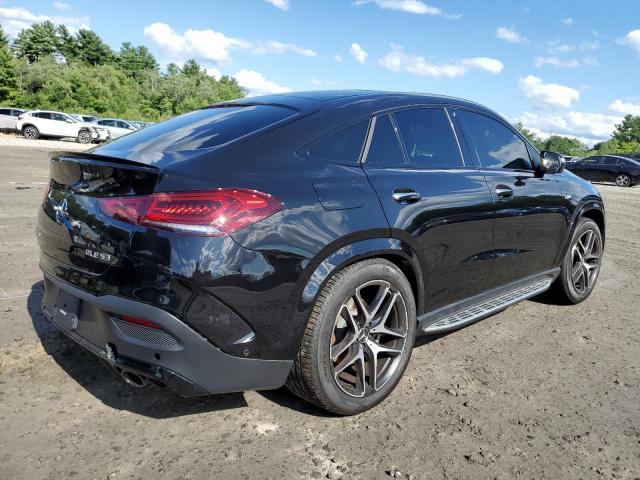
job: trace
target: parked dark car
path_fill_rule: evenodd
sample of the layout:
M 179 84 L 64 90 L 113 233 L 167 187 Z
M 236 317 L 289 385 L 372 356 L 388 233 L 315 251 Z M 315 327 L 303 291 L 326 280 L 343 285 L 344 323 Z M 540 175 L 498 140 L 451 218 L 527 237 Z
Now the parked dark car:
M 595 155 L 586 157 L 577 162 L 567 163 L 567 168 L 577 175 L 587 180 L 602 182 L 613 182 L 617 185 L 623 187 L 628 187 L 640 182 L 640 161 L 616 155 Z
M 162 384 L 188 395 L 277 388 L 285 384 L 297 395 L 337 414 L 354 414 L 378 404 L 395 388 L 408 363 L 416 336 L 459 328 L 550 289 L 561 302 L 580 303 L 591 293 L 598 277 L 605 234 L 603 201 L 594 187 L 565 170 L 561 155 L 537 151 L 505 119 L 477 103 L 441 96 L 360 91 L 337 91 L 263 96 L 215 105 L 149 127 L 83 153 L 61 153 L 51 159 L 51 184 L 39 211 L 37 233 L 45 289 L 43 308 L 47 317 L 65 333 L 113 367 L 130 385 Z

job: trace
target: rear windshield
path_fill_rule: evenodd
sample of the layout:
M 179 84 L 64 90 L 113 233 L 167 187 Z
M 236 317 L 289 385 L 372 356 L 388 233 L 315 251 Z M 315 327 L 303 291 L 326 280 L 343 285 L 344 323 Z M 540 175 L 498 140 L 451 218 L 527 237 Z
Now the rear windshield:
M 145 163 L 155 163 L 167 153 L 186 152 L 214 148 L 256 131 L 294 115 L 297 111 L 283 107 L 268 105 L 249 105 L 249 106 L 215 107 L 194 111 L 142 129 L 94 149 L 92 153 L 108 156 L 122 157 Z

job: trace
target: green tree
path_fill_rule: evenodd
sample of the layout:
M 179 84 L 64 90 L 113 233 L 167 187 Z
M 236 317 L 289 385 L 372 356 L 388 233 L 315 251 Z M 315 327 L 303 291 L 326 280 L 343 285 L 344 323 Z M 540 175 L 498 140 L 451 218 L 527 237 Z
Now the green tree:
M 181 70 L 184 75 L 191 77 L 200 77 L 203 75 L 202 68 L 198 62 L 194 59 L 189 59 L 185 61 Z
M 129 42 L 124 42 L 117 56 L 117 61 L 121 69 L 130 76 L 134 77 L 139 80 L 144 76 L 144 72 L 152 70 L 157 72 L 158 68 L 158 65 L 155 59 L 149 50 L 144 46 L 135 47 Z
M 537 149 L 541 150 L 543 146 L 543 141 L 534 133 L 530 130 L 525 127 L 520 121 L 515 126 L 518 131 L 534 145 Z
M 180 68 L 176 64 L 172 62 L 167 65 L 167 76 L 172 76 L 179 75 L 180 73 Z
M 583 156 L 588 150 L 586 146 L 576 138 L 556 135 L 553 135 L 544 141 L 542 150 L 557 152 L 563 155 L 576 156 Z
M 58 53 L 58 38 L 54 24 L 49 21 L 34 24 L 30 27 L 21 31 L 17 37 L 13 44 L 13 49 L 17 58 L 25 58 L 31 63 L 43 58 L 54 55 Z
M 593 153 L 605 154 L 618 153 L 622 154 L 625 153 L 640 153 L 640 141 L 621 141 L 615 138 L 609 140 L 595 145 Z
M 626 142 L 640 142 L 640 116 L 626 115 L 621 123 L 616 125 L 612 137 L 619 142 L 623 143 Z
M 13 103 L 18 99 L 19 95 L 15 72 L 15 60 L 9 48 L 7 39 L 0 25 L 0 103 Z
M 75 36 L 76 59 L 92 65 L 102 65 L 114 62 L 115 56 L 110 47 L 102 41 L 98 34 L 90 30 L 80 29 Z
M 59 54 L 64 58 L 67 63 L 69 63 L 74 60 L 77 56 L 77 46 L 76 41 L 73 35 L 72 36 L 68 29 L 65 25 L 59 25 L 56 27 L 57 43 L 57 49 Z

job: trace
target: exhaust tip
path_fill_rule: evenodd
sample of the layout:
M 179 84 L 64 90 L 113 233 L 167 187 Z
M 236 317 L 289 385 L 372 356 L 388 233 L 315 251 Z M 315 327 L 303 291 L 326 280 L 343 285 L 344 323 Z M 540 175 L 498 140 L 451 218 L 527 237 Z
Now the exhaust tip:
M 120 373 L 121 376 L 126 383 L 136 388 L 141 388 L 147 385 L 148 382 L 146 378 L 142 376 L 130 371 L 122 370 Z

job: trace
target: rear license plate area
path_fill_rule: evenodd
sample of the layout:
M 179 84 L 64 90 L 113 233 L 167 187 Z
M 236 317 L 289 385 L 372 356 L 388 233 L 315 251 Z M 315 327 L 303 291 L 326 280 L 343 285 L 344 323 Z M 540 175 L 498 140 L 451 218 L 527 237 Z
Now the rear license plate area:
M 80 302 L 79 298 L 63 290 L 59 290 L 56 299 L 53 310 L 53 322 L 68 330 L 77 330 L 79 318 L 78 318 Z

